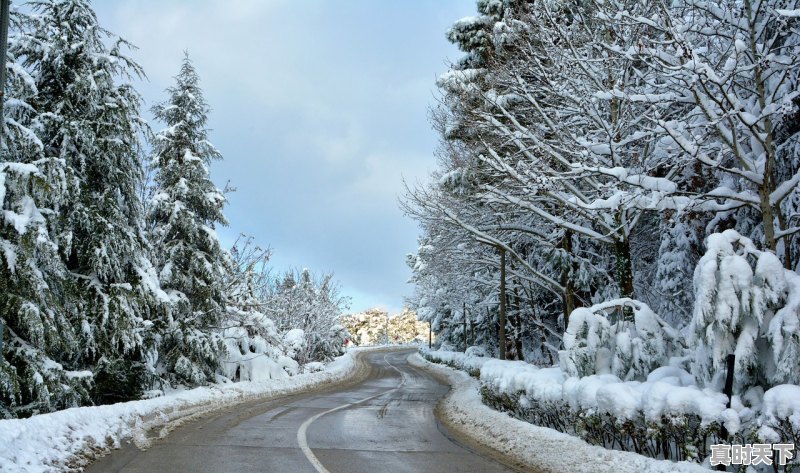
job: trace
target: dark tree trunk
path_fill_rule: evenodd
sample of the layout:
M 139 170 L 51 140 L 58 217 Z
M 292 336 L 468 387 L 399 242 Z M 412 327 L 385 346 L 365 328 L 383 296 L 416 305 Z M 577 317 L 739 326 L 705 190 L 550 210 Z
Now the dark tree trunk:
M 500 248 L 500 277 L 499 310 L 499 318 L 498 322 L 499 326 L 498 334 L 499 350 L 499 357 L 502 361 L 506 359 L 506 275 L 506 253 L 504 248 Z

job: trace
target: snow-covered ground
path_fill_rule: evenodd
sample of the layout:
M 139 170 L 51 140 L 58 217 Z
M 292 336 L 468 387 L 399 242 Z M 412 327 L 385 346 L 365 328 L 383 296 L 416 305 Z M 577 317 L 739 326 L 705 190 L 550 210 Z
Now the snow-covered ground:
M 425 368 L 446 378 L 453 387 L 440 404 L 440 413 L 454 426 L 481 443 L 507 455 L 515 461 L 523 463 L 535 471 L 550 472 L 632 473 L 689 472 L 698 473 L 710 471 L 696 464 L 687 462 L 676 463 L 669 461 L 652 459 L 633 453 L 606 449 L 591 445 L 580 439 L 551 429 L 537 426 L 512 418 L 504 413 L 493 410 L 482 403 L 479 391 L 479 382 L 464 372 L 429 362 L 414 353 L 408 360 L 412 365 Z
M 138 446 L 145 447 L 149 444 L 148 432 L 158 431 L 159 436 L 165 435 L 176 426 L 194 416 L 250 400 L 270 398 L 293 393 L 331 383 L 342 381 L 356 374 L 359 368 L 354 355 L 365 349 L 353 349 L 329 364 L 321 371 L 284 378 L 253 382 L 233 383 L 173 392 L 157 398 L 108 405 L 76 408 L 35 416 L 25 419 L 0 420 L 0 471 L 17 472 L 39 472 L 58 471 L 78 467 L 88 462 L 90 457 L 121 446 L 123 440 L 132 439 Z

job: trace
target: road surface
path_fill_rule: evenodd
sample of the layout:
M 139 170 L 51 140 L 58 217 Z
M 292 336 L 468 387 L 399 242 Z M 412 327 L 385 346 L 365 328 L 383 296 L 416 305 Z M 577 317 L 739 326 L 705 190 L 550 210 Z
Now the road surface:
M 432 472 L 508 472 L 513 470 L 456 442 L 437 421 L 433 414 L 435 404 L 449 389 L 427 373 L 408 364 L 406 359 L 412 351 L 369 352 L 363 355 L 369 366 L 369 374 L 363 382 L 277 399 L 242 404 L 180 427 L 145 451 L 129 445 L 93 463 L 86 471 L 95 473 L 120 472 L 285 472 L 289 473 Z

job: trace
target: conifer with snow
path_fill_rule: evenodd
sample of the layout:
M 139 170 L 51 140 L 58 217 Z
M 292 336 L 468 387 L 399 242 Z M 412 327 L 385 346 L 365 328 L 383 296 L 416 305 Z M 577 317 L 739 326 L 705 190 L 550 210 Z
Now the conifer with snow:
M 40 117 L 29 103 L 37 93 L 32 79 L 12 55 L 7 66 L 9 74 L 6 91 L 3 126 L 2 161 L 0 165 L 0 202 L 4 216 L 0 228 L 0 313 L 6 334 L 0 364 L 0 418 L 23 416 L 79 405 L 87 400 L 91 373 L 74 371 L 71 355 L 79 350 L 77 335 L 70 322 L 61 299 L 57 295 L 63 291 L 64 266 L 51 235 L 55 220 L 53 212 L 64 192 L 64 168 L 62 160 L 44 157 L 42 144 L 33 130 Z M 12 49 L 16 49 L 21 15 L 13 15 Z
M 223 348 L 219 328 L 226 311 L 226 297 L 224 292 L 229 256 L 221 246 L 215 231 L 216 225 L 227 225 L 223 210 L 226 199 L 209 177 L 209 167 L 212 161 L 221 159 L 221 154 L 208 140 L 207 123 L 209 108 L 204 99 L 195 68 L 186 53 L 174 85 L 167 90 L 169 99 L 153 108 L 154 115 L 167 126 L 155 135 L 153 163 L 156 169 L 154 194 L 149 206 L 148 219 L 151 226 L 151 240 L 156 250 L 156 262 L 160 283 L 172 301 L 164 320 L 157 322 L 160 339 L 160 364 L 171 381 L 192 384 L 203 384 L 212 379 Z
M 37 94 L 28 102 L 39 115 L 35 129 L 44 159 L 59 160 L 64 166 L 65 193 L 51 207 L 57 214 L 51 236 L 56 244 L 66 270 L 63 293 L 59 293 L 78 340 L 79 349 L 65 355 L 74 363 L 94 371 L 94 398 L 98 403 L 135 397 L 145 382 L 146 370 L 143 363 L 148 346 L 147 318 L 158 308 L 158 287 L 153 282 L 153 272 L 143 226 L 143 213 L 139 194 L 143 179 L 140 137 L 147 128 L 140 116 L 140 96 L 127 81 L 143 74 L 141 67 L 123 53 L 129 44 L 101 27 L 87 0 L 39 0 L 31 3 L 34 14 L 24 18 L 16 41 L 10 51 L 30 74 Z

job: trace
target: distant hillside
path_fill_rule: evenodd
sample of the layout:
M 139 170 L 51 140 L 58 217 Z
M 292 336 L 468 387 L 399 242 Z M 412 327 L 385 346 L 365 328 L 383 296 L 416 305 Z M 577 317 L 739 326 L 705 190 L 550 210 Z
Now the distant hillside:
M 359 345 L 369 345 L 385 343 L 408 343 L 414 341 L 427 342 L 429 334 L 429 324 L 418 320 L 415 312 L 406 309 L 400 314 L 389 315 L 387 311 L 377 308 L 373 308 L 361 313 L 351 314 L 343 317 L 341 322 L 353 336 L 353 342 Z

